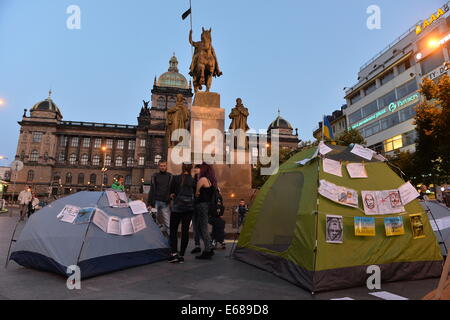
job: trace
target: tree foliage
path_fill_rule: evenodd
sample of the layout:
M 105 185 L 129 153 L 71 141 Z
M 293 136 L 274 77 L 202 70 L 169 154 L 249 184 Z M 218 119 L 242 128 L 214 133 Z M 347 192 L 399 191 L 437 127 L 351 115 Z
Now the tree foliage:
M 350 130 L 344 132 L 339 135 L 336 139 L 337 144 L 343 146 L 348 146 L 351 144 L 355 144 L 366 145 L 366 141 L 359 131 L 354 129 L 350 129 Z

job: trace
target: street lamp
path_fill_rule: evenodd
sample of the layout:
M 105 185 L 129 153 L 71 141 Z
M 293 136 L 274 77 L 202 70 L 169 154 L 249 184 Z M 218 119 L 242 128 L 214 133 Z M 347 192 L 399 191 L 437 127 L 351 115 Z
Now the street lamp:
M 108 170 L 106 164 L 106 154 L 107 148 L 108 147 L 104 146 L 101 149 L 103 152 L 104 157 L 103 162 L 103 167 L 101 171 L 102 171 L 102 179 L 101 183 L 102 183 L 101 191 L 105 190 L 104 189 L 104 183 L 106 171 Z

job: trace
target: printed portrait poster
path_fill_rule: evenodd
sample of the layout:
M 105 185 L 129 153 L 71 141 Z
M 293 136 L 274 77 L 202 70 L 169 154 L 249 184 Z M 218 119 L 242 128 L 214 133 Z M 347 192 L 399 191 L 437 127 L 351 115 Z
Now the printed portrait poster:
M 390 218 L 385 218 L 384 221 L 385 226 L 386 236 L 390 237 L 391 236 L 395 236 L 404 235 L 405 233 L 403 221 L 403 217 L 388 217 Z
M 383 215 L 400 213 L 405 211 L 404 207 L 401 200 L 400 193 L 398 190 L 386 190 L 384 191 L 361 191 L 365 214 L 368 215 Z
M 116 207 L 121 208 L 128 207 L 128 200 L 125 192 L 113 190 L 107 190 L 106 193 L 110 207 Z
M 331 215 L 327 215 L 326 218 L 326 241 L 327 243 L 338 244 L 342 244 L 343 242 L 343 217 L 341 216 Z
M 375 218 L 371 217 L 354 217 L 354 220 L 355 236 L 357 236 L 374 237 L 376 235 L 375 226 Z
M 423 220 L 422 214 L 418 213 L 420 214 L 411 214 L 410 216 L 410 220 L 412 229 L 413 239 L 420 239 L 425 238 L 425 236 Z

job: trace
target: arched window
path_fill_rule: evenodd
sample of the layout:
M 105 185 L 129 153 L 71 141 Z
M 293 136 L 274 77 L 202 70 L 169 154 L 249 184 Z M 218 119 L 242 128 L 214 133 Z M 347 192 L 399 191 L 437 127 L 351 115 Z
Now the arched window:
M 93 166 L 99 166 L 100 164 L 100 157 L 99 155 L 95 155 L 93 158 L 92 162 Z
M 27 182 L 32 182 L 34 179 L 34 172 L 33 170 L 29 170 L 27 176 Z
M 103 180 L 103 185 L 108 185 L 108 176 L 105 174 L 104 173 Z
M 37 162 L 39 157 L 39 154 L 37 150 L 33 150 L 30 156 L 30 161 L 35 162 Z
M 60 175 L 56 174 L 53 176 L 53 183 L 55 183 L 59 184 L 61 179 Z
M 134 165 L 134 158 L 130 157 L 128 157 L 127 162 L 127 167 L 133 167 Z
M 70 172 L 66 174 L 66 184 L 72 184 L 72 175 Z
M 97 178 L 96 174 L 91 174 L 90 176 L 90 180 L 89 180 L 91 185 L 95 185 L 96 183 Z
M 83 154 L 81 158 L 81 165 L 84 166 L 88 165 L 88 162 L 89 158 L 87 154 Z
M 84 173 L 79 173 L 78 178 L 78 183 L 79 185 L 83 185 L 84 183 L 85 178 Z
M 168 99 L 167 108 L 169 109 L 176 105 L 176 101 L 175 97 L 169 97 Z
M 119 157 L 116 157 L 115 166 L 118 167 L 122 167 L 123 165 L 123 158 L 121 156 L 117 156 Z
M 111 166 L 111 156 L 109 155 L 108 154 L 105 158 L 104 162 L 104 166 L 107 167 L 107 166 Z
M 75 154 L 71 154 L 69 158 L 69 164 L 72 165 L 76 165 L 77 159 L 77 155 Z
M 160 109 L 165 109 L 166 107 L 166 101 L 164 97 L 159 97 L 157 101 L 157 107 Z

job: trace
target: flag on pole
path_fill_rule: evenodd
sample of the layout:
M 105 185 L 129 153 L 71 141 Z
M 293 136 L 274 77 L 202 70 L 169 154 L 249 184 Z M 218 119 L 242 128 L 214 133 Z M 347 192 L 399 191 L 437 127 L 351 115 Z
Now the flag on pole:
M 334 139 L 334 136 L 332 128 L 327 116 L 324 116 L 323 127 L 323 135 L 324 139 L 326 139 L 330 140 Z
M 190 15 L 192 11 L 190 7 L 186 12 L 183 13 L 182 18 L 184 20 Z

